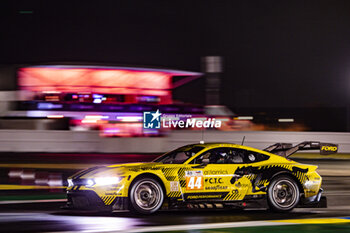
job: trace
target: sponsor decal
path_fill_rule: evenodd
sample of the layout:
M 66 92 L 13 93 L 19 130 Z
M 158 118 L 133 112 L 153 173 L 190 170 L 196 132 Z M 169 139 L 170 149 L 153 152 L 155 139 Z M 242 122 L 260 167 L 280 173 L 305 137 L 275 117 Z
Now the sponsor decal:
M 170 191 L 173 192 L 179 191 L 179 181 L 170 181 Z
M 228 174 L 228 171 L 224 170 L 206 170 L 205 172 L 204 170 L 204 175 L 224 175 Z
M 336 153 L 337 153 L 338 149 L 338 145 L 337 144 L 325 143 L 320 143 L 320 154 L 325 155 Z
M 216 198 L 221 198 L 222 196 L 221 194 L 217 195 L 213 194 L 215 195 L 206 194 L 208 195 L 195 195 L 187 196 L 187 199 L 201 199 Z
M 337 151 L 337 147 L 335 146 L 323 146 L 322 145 L 321 150 L 328 151 L 334 151 L 332 152 Z
M 118 185 L 114 187 L 108 187 L 107 186 L 106 191 L 115 191 L 120 189 L 121 187 L 121 185 Z
M 106 192 L 105 195 L 120 195 L 123 193 L 117 192 Z
M 205 181 L 206 183 L 213 184 L 222 184 L 223 183 L 223 179 L 221 178 L 206 178 Z
M 189 176 L 203 176 L 203 172 L 201 170 L 195 171 L 190 171 L 192 170 L 188 171 L 185 171 L 185 175 L 186 177 Z
M 232 189 L 234 190 L 231 190 L 231 194 L 236 194 L 240 192 L 236 189 Z
M 206 185 L 205 190 L 224 190 L 228 189 L 228 186 L 225 186 L 218 185 L 214 186 L 207 186 Z
M 177 114 L 174 116 L 163 114 L 159 110 L 155 111 L 143 112 L 143 129 L 151 129 L 170 128 L 221 128 L 221 120 L 217 120 L 214 118 L 205 118 L 207 117 L 197 118 L 193 117 L 190 115 Z

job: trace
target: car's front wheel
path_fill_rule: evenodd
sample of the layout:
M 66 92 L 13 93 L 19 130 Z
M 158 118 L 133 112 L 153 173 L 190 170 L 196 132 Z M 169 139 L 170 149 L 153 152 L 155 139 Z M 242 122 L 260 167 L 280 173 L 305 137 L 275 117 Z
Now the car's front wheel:
M 268 190 L 268 201 L 270 208 L 274 210 L 275 211 L 281 212 L 288 211 L 292 210 L 299 202 L 300 196 L 300 192 L 297 183 L 291 178 L 287 176 L 279 176 L 275 178 L 274 178 L 270 184 Z
M 163 190 L 159 182 L 154 179 L 150 178 L 142 178 L 135 181 L 132 186 L 130 192 L 129 196 L 130 200 L 130 206 L 132 211 L 143 214 L 150 214 L 155 212 L 160 209 L 163 203 L 164 197 Z

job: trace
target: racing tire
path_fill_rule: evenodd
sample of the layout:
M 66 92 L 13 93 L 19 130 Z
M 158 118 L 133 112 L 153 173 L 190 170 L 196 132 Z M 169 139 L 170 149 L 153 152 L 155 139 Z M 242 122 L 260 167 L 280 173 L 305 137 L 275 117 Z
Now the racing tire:
M 296 181 L 291 178 L 287 176 L 282 176 L 277 177 L 273 179 L 269 186 L 267 193 L 267 198 L 269 206 L 273 211 L 280 212 L 286 212 L 291 210 L 299 203 L 300 197 L 300 192 L 297 184 Z
M 162 207 L 164 199 L 164 193 L 161 184 L 157 180 L 150 178 L 140 178 L 133 183 L 129 193 L 130 209 L 132 212 L 140 214 L 151 214 L 156 212 Z

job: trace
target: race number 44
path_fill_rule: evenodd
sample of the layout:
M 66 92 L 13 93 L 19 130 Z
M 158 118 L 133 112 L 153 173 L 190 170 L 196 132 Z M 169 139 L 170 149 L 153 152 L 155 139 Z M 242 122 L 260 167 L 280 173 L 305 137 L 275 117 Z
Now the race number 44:
M 199 190 L 203 189 L 203 177 L 201 176 L 189 176 L 191 177 L 186 177 L 186 189 L 189 190 Z

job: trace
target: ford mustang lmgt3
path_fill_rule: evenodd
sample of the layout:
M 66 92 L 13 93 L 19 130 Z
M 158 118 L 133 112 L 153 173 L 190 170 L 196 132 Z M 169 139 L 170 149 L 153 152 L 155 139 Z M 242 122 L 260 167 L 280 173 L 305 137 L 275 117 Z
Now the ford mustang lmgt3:
M 78 209 L 89 209 L 101 211 L 110 211 L 129 210 L 143 214 L 150 214 L 162 209 L 189 208 L 222 208 L 267 207 L 276 211 L 289 211 L 296 207 L 326 207 L 326 199 L 322 195 L 321 187 L 322 179 L 316 171 L 317 166 L 298 163 L 287 158 L 292 154 L 300 150 L 320 150 L 320 154 L 329 154 L 337 152 L 338 146 L 334 144 L 315 142 L 303 142 L 295 146 L 287 143 L 278 143 L 268 147 L 264 151 L 245 146 L 223 143 L 194 144 L 181 147 L 165 154 L 150 163 L 134 163 L 95 167 L 84 170 L 72 176 L 68 180 L 67 196 L 68 196 L 67 208 Z

